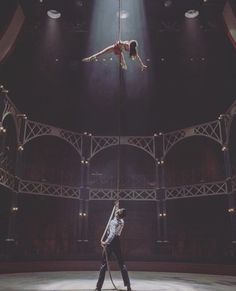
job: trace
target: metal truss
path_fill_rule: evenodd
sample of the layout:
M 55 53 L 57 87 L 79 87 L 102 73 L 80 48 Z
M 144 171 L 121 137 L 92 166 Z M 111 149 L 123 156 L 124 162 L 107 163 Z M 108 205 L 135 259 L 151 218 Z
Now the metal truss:
M 185 132 L 184 130 L 181 130 L 177 131 L 170 133 L 164 135 L 163 144 L 163 156 L 165 156 L 168 152 L 176 143 L 185 138 Z
M 92 136 L 91 139 L 91 145 L 90 158 L 91 158 L 100 151 L 106 148 L 120 144 L 119 143 L 119 138 L 116 136 Z
M 17 115 L 21 114 L 20 112 L 14 104 L 6 94 L 3 98 L 4 98 L 4 107 L 1 119 L 2 119 L 2 122 L 8 114 L 11 114 L 15 121 L 16 121 L 16 119 Z
M 89 200 L 136 200 L 141 201 L 139 200 L 146 201 L 156 201 L 157 199 L 157 194 L 155 189 L 118 189 L 120 190 L 114 189 L 90 189 L 89 194 Z
M 30 120 L 26 120 L 25 125 L 23 140 L 23 145 L 35 138 L 43 136 L 55 136 L 64 140 L 73 146 L 77 152 L 81 155 L 82 155 L 82 135 L 77 133 L 59 128 L 58 128 L 48 125 L 36 122 Z
M 9 114 L 13 119 L 15 124 L 16 134 L 17 141 L 19 142 L 20 133 L 21 123 L 21 118 L 18 118 L 22 116 L 23 116 L 14 104 L 6 94 L 2 97 L 3 99 L 3 110 L 0 117 L 1 122 L 2 124 L 4 120 Z
M 90 158 L 91 158 L 100 151 L 112 146 L 115 146 L 120 144 L 123 145 L 127 145 L 134 146 L 143 150 L 149 154 L 154 158 L 155 158 L 155 148 L 154 137 L 150 136 L 122 136 L 121 135 L 120 140 L 118 136 L 92 136 L 91 141 L 91 147 Z
M 165 200 L 184 198 L 194 197 L 207 196 L 219 195 L 224 194 L 228 194 L 228 189 L 226 181 L 222 181 L 220 182 L 206 183 L 190 185 L 186 185 L 182 186 L 167 188 L 165 190 Z
M 24 193 L 28 194 L 41 195 L 57 197 L 62 198 L 67 198 L 80 199 L 80 188 L 78 187 L 65 186 L 54 184 L 45 183 L 29 181 L 20 179 L 19 181 L 18 190 L 19 193 Z
M 233 176 L 231 180 L 232 185 L 231 183 L 232 187 L 232 191 L 235 192 L 236 190 L 236 176 Z
M 229 142 L 231 126 L 236 114 L 236 101 L 233 102 L 233 103 L 228 109 L 225 114 L 220 115 L 219 119 L 220 118 L 224 118 L 226 130 L 227 137 L 226 135 L 226 144 L 230 143 Z
M 9 169 L 10 168 L 9 165 L 9 158 L 7 154 L 5 153 L 7 152 L 1 152 L 0 155 L 0 161 L 1 167 L 5 169 Z
M 164 189 L 165 196 L 165 200 L 196 197 L 228 194 L 227 181 L 219 181 L 221 182 L 206 183 L 173 187 Z M 42 195 L 63 198 L 80 199 L 80 188 L 78 187 L 67 186 L 31 181 L 19 179 L 17 192 L 36 195 Z M 147 201 L 157 201 L 158 199 L 157 193 L 158 189 L 95 189 L 91 188 L 89 191 L 89 200 L 124 200 Z M 0 184 L 15 192 L 16 178 L 0 167 Z M 232 191 L 236 191 L 236 176 L 234 176 L 232 180 Z
M 15 177 L 9 173 L 5 170 L 1 168 L 0 169 L 0 184 L 4 186 L 13 191 L 15 190 Z
M 165 134 L 164 133 L 163 146 L 163 156 L 165 156 L 172 147 L 181 140 L 182 140 L 188 137 L 195 136 L 204 136 L 212 139 L 220 144 L 224 143 L 223 142 L 221 128 L 219 120 L 218 120 L 210 122 L 199 125 L 198 125 L 184 129 L 169 133 Z
M 121 139 L 121 144 L 123 145 L 127 145 L 134 146 L 143 150 L 149 154 L 154 158 L 155 158 L 155 146 L 154 137 L 152 136 L 122 136 Z
M 217 120 L 215 121 L 209 122 L 204 124 L 198 125 L 194 127 L 194 134 L 197 135 L 209 137 L 217 142 L 222 145 L 223 142 L 221 128 L 219 120 Z

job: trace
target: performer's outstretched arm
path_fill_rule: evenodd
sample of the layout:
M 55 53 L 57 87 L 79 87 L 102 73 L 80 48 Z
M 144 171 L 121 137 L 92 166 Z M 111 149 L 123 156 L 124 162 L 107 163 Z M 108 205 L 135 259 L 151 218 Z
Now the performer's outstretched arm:
M 142 71 L 146 69 L 147 67 L 148 66 L 143 64 L 145 63 L 143 63 L 141 58 L 140 57 L 138 53 L 137 52 L 136 58 L 139 63 L 140 66 Z
M 98 52 L 89 57 L 82 59 L 82 61 L 87 62 L 93 61 L 97 59 L 96 58 L 100 56 L 105 54 L 112 53 L 114 49 L 114 45 L 110 45 L 112 46 L 109 46 L 101 51 Z

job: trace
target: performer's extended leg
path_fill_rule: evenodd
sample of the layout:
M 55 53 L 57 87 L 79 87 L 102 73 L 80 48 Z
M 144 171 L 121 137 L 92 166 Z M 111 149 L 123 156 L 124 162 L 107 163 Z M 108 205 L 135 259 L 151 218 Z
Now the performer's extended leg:
M 103 253 L 102 262 L 101 264 L 100 271 L 96 287 L 97 287 L 97 290 L 100 290 L 102 288 L 104 281 L 107 268 L 107 258 L 109 259 L 111 254 L 111 249 L 108 245 L 106 248 L 107 256 L 107 257 L 106 259 L 106 254 L 104 250 Z
M 116 256 L 121 272 L 124 284 L 127 288 L 127 290 L 131 290 L 130 285 L 130 281 L 128 273 L 127 268 L 125 265 L 122 255 L 120 245 L 119 237 L 116 237 L 113 242 L 114 243 L 113 247 L 113 251 Z
M 112 53 L 113 51 L 113 47 L 114 49 L 113 45 L 111 46 L 110 46 L 97 53 L 96 53 L 93 55 L 89 57 L 85 58 L 82 59 L 83 62 L 88 62 L 96 60 L 97 58 L 98 57 L 105 54 Z

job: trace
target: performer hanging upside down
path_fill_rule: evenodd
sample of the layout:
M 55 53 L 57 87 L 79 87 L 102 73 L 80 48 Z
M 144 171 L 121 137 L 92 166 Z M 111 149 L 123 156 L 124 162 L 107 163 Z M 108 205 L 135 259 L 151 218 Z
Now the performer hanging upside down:
M 109 259 L 112 253 L 114 253 L 117 259 L 121 272 L 124 284 L 127 288 L 127 291 L 131 291 L 131 287 L 128 272 L 123 259 L 121 251 L 120 240 L 119 238 L 121 234 L 122 230 L 124 226 L 124 221 L 123 219 L 126 215 L 126 210 L 123 208 L 119 209 L 116 209 L 115 216 L 111 221 L 109 225 L 108 231 L 108 235 L 105 241 L 103 243 L 101 240 L 102 247 L 106 249 L 103 252 L 102 264 L 101 265 L 99 276 L 97 284 L 95 291 L 101 291 L 105 277 L 105 275 L 107 268 L 107 259 Z
M 147 67 L 148 66 L 144 65 L 138 53 L 137 46 L 138 48 L 138 42 L 135 40 L 125 41 L 121 41 L 121 40 L 112 45 L 107 47 L 101 51 L 89 57 L 82 59 L 82 61 L 86 62 L 95 61 L 99 56 L 110 53 L 114 53 L 119 59 L 120 64 L 123 69 L 127 70 L 127 67 L 123 52 L 128 52 L 130 57 L 133 60 L 137 60 L 140 66 L 142 71 L 146 69 Z

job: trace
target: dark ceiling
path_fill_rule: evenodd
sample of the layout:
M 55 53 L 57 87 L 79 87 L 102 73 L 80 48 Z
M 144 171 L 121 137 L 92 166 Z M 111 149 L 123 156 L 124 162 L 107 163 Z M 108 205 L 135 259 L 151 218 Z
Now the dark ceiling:
M 148 65 L 148 71 L 140 72 L 137 66 L 128 62 L 129 70 L 122 73 L 122 85 L 119 80 L 118 64 L 97 63 L 87 64 L 81 62 L 82 58 L 114 42 L 110 36 L 113 17 L 107 9 L 107 3 L 117 5 L 118 0 L 20 0 L 26 16 L 25 25 L 12 53 L 0 67 L 0 80 L 10 91 L 9 95 L 21 111 L 27 114 L 30 119 L 81 132 L 87 131 L 101 135 L 117 134 L 119 116 L 121 116 L 121 133 L 129 135 L 148 135 L 160 131 L 169 131 L 213 120 L 230 106 L 236 96 L 236 52 L 227 37 L 222 14 L 225 0 L 209 0 L 205 2 L 201 0 L 128 0 L 129 4 L 140 2 L 144 4 L 142 12 L 146 19 L 146 27 L 132 18 L 132 8 L 124 28 L 125 37 L 137 38 L 139 42 L 140 54 Z M 55 9 L 61 12 L 62 16 L 59 20 L 49 20 L 56 22 L 58 29 L 51 34 L 47 25 L 48 17 L 46 13 L 48 9 Z M 7 22 L 7 15 L 11 15 L 14 0 L 1 2 L 1 32 Z M 92 22 L 98 3 L 103 6 L 103 21 L 97 24 L 97 35 L 92 29 Z M 197 9 L 200 13 L 199 18 L 192 20 L 185 20 L 184 13 L 189 9 Z M 93 38 L 93 49 L 88 50 L 88 44 Z M 103 46 L 102 39 L 106 39 Z M 126 1 L 122 0 L 124 6 Z

